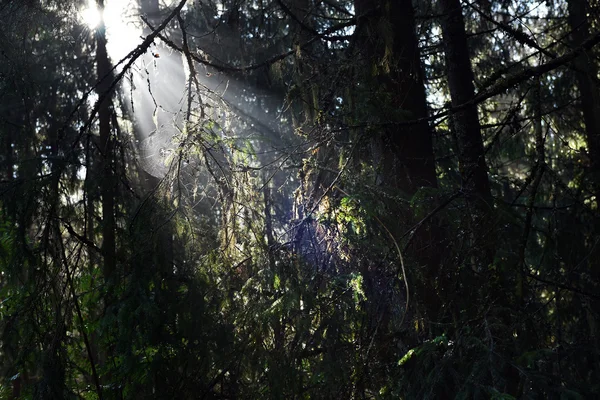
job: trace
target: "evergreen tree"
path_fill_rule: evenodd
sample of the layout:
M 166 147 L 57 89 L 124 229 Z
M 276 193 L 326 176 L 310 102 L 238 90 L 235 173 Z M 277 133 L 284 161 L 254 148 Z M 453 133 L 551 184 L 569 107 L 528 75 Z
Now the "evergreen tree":
M 599 23 L 594 1 L 566 0 L 537 5 L 523 0 L 414 2 L 402 0 L 220 0 L 134 1 L 122 10 L 135 34 L 127 33 L 110 12 L 118 0 L 92 1 L 105 17 L 84 23 L 82 15 L 95 16 L 89 1 L 0 1 L 0 399 L 214 398 L 594 398 L 600 389 L 598 234 L 598 65 Z M 132 41 L 120 56 L 113 49 Z

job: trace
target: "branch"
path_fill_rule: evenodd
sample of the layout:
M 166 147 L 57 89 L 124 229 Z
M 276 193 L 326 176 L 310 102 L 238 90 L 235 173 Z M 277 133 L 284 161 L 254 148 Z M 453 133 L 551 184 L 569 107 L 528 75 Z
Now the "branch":
M 476 95 L 470 100 L 462 104 L 447 109 L 429 117 L 425 117 L 406 121 L 399 121 L 377 124 L 361 124 L 349 126 L 349 128 L 355 128 L 366 127 L 375 125 L 386 126 L 410 126 L 426 122 L 434 121 L 471 106 L 479 104 L 533 77 L 540 76 L 546 73 L 554 70 L 572 61 L 583 53 L 590 50 L 595 46 L 600 43 L 600 32 L 591 36 L 578 47 L 564 55 L 556 58 L 544 64 L 534 67 L 528 68 L 508 76 L 503 80 L 480 93 Z
M 101 400 L 103 399 L 103 395 L 102 388 L 93 355 L 93 351 L 86 330 L 78 298 L 75 289 L 75 285 L 73 280 L 73 276 L 70 270 L 60 230 L 56 227 L 57 242 L 59 243 L 60 249 L 60 258 L 65 269 L 68 284 L 74 304 L 79 324 L 80 332 L 82 336 L 90 365 L 97 396 Z
M 84 133 L 90 128 L 93 121 L 99 110 L 101 104 L 123 78 L 135 61 L 145 53 L 154 41 L 155 38 L 159 36 L 161 31 L 165 29 L 168 24 L 181 10 L 188 0 L 181 0 L 180 2 L 163 22 L 146 37 L 143 42 L 128 54 L 124 59 L 130 59 L 123 68 L 123 69 L 115 78 L 111 83 L 107 91 L 100 95 L 93 108 L 90 117 L 81 128 L 77 139 L 73 142 L 72 147 L 74 149 L 81 139 Z
M 474 10 L 483 18 L 499 28 L 520 43 L 535 49 L 540 53 L 552 59 L 556 59 L 557 55 L 547 49 L 554 46 L 563 41 L 560 39 L 553 42 L 545 48 L 541 46 L 535 41 L 534 37 L 531 37 L 524 32 L 518 29 L 516 29 L 507 24 L 496 21 L 493 17 L 486 14 L 471 2 L 467 5 Z M 583 72 L 575 65 L 572 64 L 567 67 L 576 72 Z M 591 77 L 597 81 L 595 82 L 600 82 L 599 78 Z
M 528 271 L 524 273 L 525 275 L 537 281 L 565 290 L 598 300 L 600 300 L 600 296 L 599 295 L 584 291 L 580 289 L 557 282 L 552 281 L 541 277 L 534 274 Z
M 327 33 L 321 33 L 309 26 L 295 14 L 292 11 L 282 0 L 277 0 L 277 2 L 283 11 L 293 20 L 304 30 L 321 39 L 329 41 L 347 40 L 352 36 L 348 35 L 327 36 Z M 352 19 L 350 22 L 354 25 L 356 20 Z
M 528 68 L 520 72 L 513 74 L 484 92 L 475 96 L 471 101 L 457 107 L 458 108 L 464 108 L 474 104 L 478 104 L 515 86 L 533 77 L 539 76 L 558 68 L 572 61 L 582 53 L 591 49 L 600 42 L 600 31 L 590 37 L 577 48 L 560 57 L 555 58 L 547 63 L 534 67 Z
M 400 239 L 402 239 L 410 234 L 410 236 L 405 246 L 403 251 L 406 253 L 411 243 L 417 232 L 420 228 L 426 222 L 442 210 L 459 197 L 463 195 L 463 191 L 456 191 L 445 201 L 436 207 L 427 215 L 402 235 Z
M 89 248 L 93 249 L 95 251 L 99 254 L 101 254 L 101 250 L 97 245 L 87 238 L 81 235 L 76 232 L 75 231 L 73 227 L 66 219 L 60 218 L 59 218 L 62 223 L 69 233 L 72 236 L 77 239 L 80 243 L 84 244 Z
M 297 52 L 297 48 L 294 48 L 288 51 L 270 58 L 261 62 L 240 67 L 235 67 L 228 65 L 218 64 L 202 59 L 196 55 L 191 53 L 190 54 L 193 60 L 201 64 L 214 68 L 220 72 L 248 72 L 267 67 L 292 55 Z M 325 30 L 322 35 L 326 35 L 349 26 L 355 25 L 354 19 L 347 22 L 336 25 Z M 156 37 L 160 38 L 163 42 L 176 51 L 183 52 L 184 50 L 179 46 L 159 32 Z M 298 47 L 302 49 L 310 45 L 319 39 L 320 39 L 320 36 L 315 36 Z M 146 18 L 142 17 L 142 19 L 151 29 L 155 29 Z
M 477 12 L 480 16 L 506 33 L 522 44 L 529 46 L 537 50 L 541 53 L 553 59 L 557 57 L 556 55 L 545 48 L 541 47 L 535 40 L 524 32 L 520 30 L 514 28 L 507 24 L 500 22 L 496 21 L 493 17 L 486 14 L 472 2 L 468 2 L 467 5 Z M 554 44 L 550 45 L 553 46 Z

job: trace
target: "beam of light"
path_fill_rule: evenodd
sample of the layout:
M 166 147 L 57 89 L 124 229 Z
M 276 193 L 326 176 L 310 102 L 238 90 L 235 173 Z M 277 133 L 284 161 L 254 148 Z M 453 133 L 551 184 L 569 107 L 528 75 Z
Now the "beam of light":
M 135 130 L 136 142 L 142 159 L 140 160 L 144 169 L 156 176 L 163 176 L 166 171 L 165 156 L 173 146 L 172 138 L 177 130 L 182 128 L 179 116 L 184 108 L 185 86 L 181 55 L 173 53 L 158 42 L 151 46 L 150 50 L 135 62 L 125 80 L 121 82 L 124 96 L 128 99 L 126 103 L 134 106 L 129 111 L 133 115 L 137 126 Z M 138 0 L 104 0 L 104 10 L 100 13 L 95 0 L 86 0 L 86 5 L 79 13 L 80 21 L 87 26 L 90 31 L 96 31 L 103 21 L 106 27 L 107 51 L 114 65 L 129 55 L 144 39 L 143 23 L 140 18 Z M 116 73 L 120 72 L 122 64 L 117 67 Z M 183 75 L 178 79 L 173 79 L 178 75 Z M 174 83 L 180 79 L 179 85 Z
M 168 169 L 167 160 L 174 146 L 173 139 L 183 128 L 183 118 L 186 106 L 186 90 L 185 77 L 183 73 L 183 61 L 179 53 L 169 53 L 168 49 L 159 44 L 141 57 L 132 72 L 131 81 L 126 83 L 130 90 L 125 90 L 127 96 L 131 96 L 130 103 L 134 107 L 132 111 L 137 125 L 136 134 L 136 140 L 138 141 L 139 161 L 144 170 L 154 176 L 163 177 Z M 159 53 L 160 57 L 156 59 L 153 54 Z
M 104 14 L 99 11 L 96 4 L 96 0 L 88 0 L 87 5 L 80 13 L 81 21 L 91 30 L 95 30 L 100 24 L 103 17 L 106 28 L 107 42 L 107 50 L 114 63 L 125 56 L 139 44 L 141 43 L 141 30 L 139 26 L 139 19 L 135 15 L 137 8 L 135 0 L 105 0 L 105 5 Z
M 157 177 L 163 177 L 168 169 L 169 155 L 176 146 L 176 136 L 185 130 L 184 118 L 187 108 L 187 80 L 190 72 L 183 56 L 158 41 L 137 60 L 122 83 L 122 87 L 130 113 L 135 121 L 134 135 L 140 164 L 145 171 Z M 281 141 L 279 130 L 287 121 L 279 120 L 277 110 L 269 96 L 244 82 L 196 65 L 199 80 L 202 86 L 202 103 L 207 105 L 205 119 L 214 119 L 222 129 L 215 134 L 228 136 L 229 140 L 234 136 L 263 142 L 263 151 L 266 144 Z M 81 20 L 91 30 L 97 29 L 103 18 L 106 28 L 108 53 L 114 64 L 125 57 L 142 42 L 147 31 L 140 19 L 137 0 L 105 0 L 103 17 L 96 7 L 96 0 L 87 0 L 87 7 L 80 12 Z M 173 1 L 163 0 L 167 4 Z M 194 94 L 197 103 L 199 98 Z
M 93 30 L 97 28 L 101 21 L 101 14 L 97 8 L 94 0 L 88 0 L 88 6 L 81 11 L 81 20 L 88 28 Z

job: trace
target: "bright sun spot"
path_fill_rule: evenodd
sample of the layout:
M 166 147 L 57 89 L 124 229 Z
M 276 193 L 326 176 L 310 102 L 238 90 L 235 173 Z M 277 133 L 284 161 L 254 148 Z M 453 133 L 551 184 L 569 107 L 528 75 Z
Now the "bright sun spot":
M 95 29 L 99 25 L 101 18 L 100 13 L 96 6 L 95 1 L 90 0 L 87 8 L 82 10 L 81 15 L 82 21 L 91 29 Z
M 123 58 L 141 42 L 140 36 L 142 31 L 139 28 L 139 18 L 134 14 L 136 9 L 134 0 L 105 0 L 104 19 L 107 31 L 107 49 L 114 63 Z M 88 0 L 87 7 L 80 12 L 82 22 L 91 30 L 95 29 L 99 26 L 102 17 L 96 5 L 96 0 Z

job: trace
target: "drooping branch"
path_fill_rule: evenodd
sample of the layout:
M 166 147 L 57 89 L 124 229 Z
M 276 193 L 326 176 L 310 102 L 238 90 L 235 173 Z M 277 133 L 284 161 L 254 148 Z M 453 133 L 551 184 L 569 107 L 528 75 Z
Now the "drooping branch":
M 600 31 L 590 37 L 577 48 L 562 56 L 556 58 L 544 64 L 538 66 L 525 69 L 517 73 L 508 76 L 503 80 L 481 93 L 476 95 L 471 101 L 454 108 L 463 108 L 473 104 L 479 104 L 486 100 L 507 90 L 533 77 L 540 76 L 565 65 L 572 61 L 585 51 L 589 51 L 595 46 L 600 43 Z
M 57 242 L 60 247 L 60 259 L 65 269 L 68 287 L 72 297 L 79 324 L 79 328 L 83 339 L 89 363 L 91 368 L 92 376 L 97 395 L 100 400 L 103 400 L 103 393 L 93 354 L 92 346 L 86 330 L 86 326 L 81 309 L 78 296 L 76 292 L 72 271 L 70 270 L 62 238 L 60 234 L 60 230 L 56 227 Z M 81 252 L 81 247 L 79 247 L 79 252 Z
M 330 36 L 326 33 L 320 33 L 315 29 L 311 27 L 302 19 L 297 15 L 285 4 L 283 0 L 277 0 L 277 2 L 281 8 L 284 12 L 286 14 L 305 31 L 310 33 L 310 34 L 323 40 L 330 41 L 338 41 L 349 40 L 351 36 L 345 35 L 338 35 Z M 353 24 L 355 23 L 354 19 L 350 20 Z
M 431 116 L 427 117 L 403 121 L 388 122 L 370 125 L 374 125 L 385 126 L 389 125 L 402 126 L 408 126 L 426 122 L 435 121 L 449 116 L 450 114 L 481 103 L 514 87 L 519 84 L 526 81 L 531 78 L 545 74 L 566 65 L 575 59 L 583 53 L 590 50 L 600 43 L 600 32 L 591 36 L 578 47 L 569 52 L 546 63 L 535 67 L 530 67 L 508 76 L 496 84 L 476 95 L 472 100 L 456 106 L 448 108 Z M 355 128 L 366 127 L 366 124 L 351 125 L 349 128 Z
M 90 118 L 86 122 L 80 129 L 78 137 L 72 144 L 72 148 L 74 149 L 80 141 L 82 136 L 89 130 L 96 116 L 103 101 L 108 95 L 117 85 L 123 78 L 130 69 L 136 60 L 140 57 L 147 51 L 154 41 L 166 27 L 171 20 L 181 11 L 187 0 L 181 0 L 180 2 L 156 29 L 145 38 L 144 41 L 128 54 L 124 59 L 129 59 L 121 71 L 110 84 L 106 92 L 101 94 L 95 104 L 91 112 Z
M 203 59 L 192 53 L 190 53 L 193 60 L 203 65 L 214 68 L 219 72 L 240 73 L 248 72 L 263 68 L 267 68 L 275 63 L 297 53 L 297 47 L 290 50 L 267 59 L 261 62 L 240 67 L 236 67 L 223 64 L 219 64 Z M 306 42 L 299 44 L 299 48 L 303 49 L 320 39 L 320 36 L 324 35 L 355 25 L 354 19 L 346 22 L 338 24 L 327 29 L 319 36 L 315 36 Z M 160 33 L 159 29 L 155 30 L 150 22 L 146 18 L 142 17 L 142 20 L 152 29 L 157 33 L 156 37 L 160 38 L 168 47 L 180 52 L 184 52 L 184 49 Z
M 468 6 L 477 12 L 481 17 L 512 37 L 519 42 L 535 49 L 541 53 L 553 59 L 557 57 L 554 53 L 543 47 L 538 44 L 535 39 L 531 37 L 522 31 L 514 28 L 507 24 L 497 21 L 491 16 L 487 14 L 472 2 L 467 2 Z M 550 45 L 554 47 L 554 44 Z

